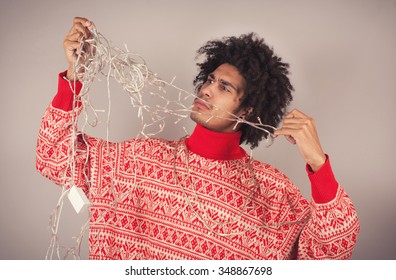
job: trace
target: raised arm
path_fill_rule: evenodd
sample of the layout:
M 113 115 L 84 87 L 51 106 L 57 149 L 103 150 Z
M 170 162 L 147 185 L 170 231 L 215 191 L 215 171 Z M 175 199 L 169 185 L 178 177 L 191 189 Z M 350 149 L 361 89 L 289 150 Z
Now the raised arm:
M 59 74 L 58 90 L 52 102 L 48 107 L 44 114 L 40 127 L 36 150 L 36 167 L 38 171 L 58 185 L 69 187 L 75 185 L 82 187 L 86 192 L 88 187 L 86 183 L 89 178 L 89 159 L 88 154 L 90 146 L 95 142 L 92 138 L 77 132 L 77 117 L 80 110 L 79 104 L 74 102 L 82 86 L 80 82 L 76 81 L 72 82 L 76 76 L 74 73 L 74 65 L 79 52 L 81 48 L 81 42 L 82 38 L 89 38 L 90 34 L 89 29 L 93 26 L 91 22 L 83 18 L 74 18 L 72 27 L 64 39 L 64 49 L 68 64 L 68 70 Z
M 284 135 L 288 141 L 297 146 L 301 155 L 307 164 L 306 169 L 311 182 L 312 198 L 313 200 L 310 205 L 310 218 L 301 233 L 298 242 L 297 258 L 302 259 L 346 259 L 351 257 L 357 238 L 360 226 L 356 211 L 353 204 L 343 188 L 338 184 L 333 173 L 328 155 L 325 154 L 321 146 L 314 119 L 297 110 L 293 110 L 285 116 L 282 127 L 274 133 L 277 135 Z

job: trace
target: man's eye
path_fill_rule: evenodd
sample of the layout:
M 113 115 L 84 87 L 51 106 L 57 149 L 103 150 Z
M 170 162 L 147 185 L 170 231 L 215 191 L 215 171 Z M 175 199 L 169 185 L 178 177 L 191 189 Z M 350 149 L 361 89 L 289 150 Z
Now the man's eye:
M 222 86 L 222 90 L 229 92 L 231 91 L 225 86 Z

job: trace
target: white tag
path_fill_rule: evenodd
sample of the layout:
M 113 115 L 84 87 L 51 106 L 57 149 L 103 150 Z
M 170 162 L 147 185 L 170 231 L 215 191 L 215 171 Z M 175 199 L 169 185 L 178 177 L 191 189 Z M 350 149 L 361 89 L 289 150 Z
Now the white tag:
M 88 199 L 82 189 L 75 186 L 74 186 L 70 188 L 68 195 L 68 197 L 72 205 L 77 213 L 79 213 L 86 208 L 90 203 Z

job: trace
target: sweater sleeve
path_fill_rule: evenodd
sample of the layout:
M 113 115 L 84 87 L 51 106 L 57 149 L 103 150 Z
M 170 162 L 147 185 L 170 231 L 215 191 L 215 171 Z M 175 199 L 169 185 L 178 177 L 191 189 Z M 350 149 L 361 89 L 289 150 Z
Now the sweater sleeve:
M 360 228 L 360 226 L 356 211 L 350 199 L 343 188 L 339 186 L 336 196 L 332 201 L 322 204 L 318 204 L 313 201 L 310 205 L 310 216 L 306 224 L 303 228 L 298 240 L 298 244 L 297 259 L 349 259 L 352 255 Z
M 331 168 L 329 157 L 326 155 L 327 159 L 324 165 L 318 171 L 314 173 L 307 167 L 308 176 L 311 182 L 313 200 L 309 205 L 310 214 L 307 222 L 304 226 L 298 240 L 297 259 L 350 259 L 357 240 L 357 236 L 360 229 L 360 225 L 355 208 L 351 200 L 345 191 L 337 182 Z
M 326 155 L 326 160 L 323 166 L 317 171 L 313 172 L 309 165 L 306 166 L 306 170 L 311 183 L 312 196 L 313 200 L 317 203 L 325 203 L 329 202 L 335 198 L 338 188 L 338 184 L 335 178 L 331 167 L 330 160 L 328 155 Z
M 325 165 L 315 173 L 308 172 L 311 180 L 313 195 L 313 199 L 309 201 L 303 197 L 298 187 L 293 184 L 290 179 L 283 175 L 282 186 L 282 196 L 278 197 L 282 200 L 279 207 L 279 216 L 278 241 L 280 245 L 277 249 L 279 256 L 289 259 L 349 259 L 352 255 L 360 228 L 358 217 L 354 205 L 342 186 L 337 183 L 332 172 L 328 158 Z
M 71 111 L 73 108 L 74 94 L 78 95 L 82 87 L 82 83 L 78 81 L 74 82 L 69 82 L 66 78 L 66 71 L 63 72 L 61 72 L 58 76 L 58 90 L 54 98 L 53 97 L 52 105 L 53 107 L 64 111 Z M 75 108 L 79 106 L 80 106 L 80 104 L 77 99 L 76 101 Z
M 88 150 L 92 139 L 84 134 L 78 133 L 73 125 L 73 119 L 76 120 L 79 113 L 81 111 L 80 106 L 75 107 L 74 111 L 71 111 L 74 97 L 73 91 L 69 84 L 69 82 L 63 79 L 62 72 L 59 76 L 58 91 L 52 102 L 47 108 L 42 119 L 39 131 L 36 148 L 36 169 L 45 177 L 49 179 L 58 185 L 68 187 L 75 185 L 82 188 L 88 194 L 88 187 L 86 183 L 89 179 L 89 164 Z M 72 139 L 75 139 L 74 144 L 75 149 L 72 149 Z M 81 90 L 81 86 L 77 85 L 77 90 Z

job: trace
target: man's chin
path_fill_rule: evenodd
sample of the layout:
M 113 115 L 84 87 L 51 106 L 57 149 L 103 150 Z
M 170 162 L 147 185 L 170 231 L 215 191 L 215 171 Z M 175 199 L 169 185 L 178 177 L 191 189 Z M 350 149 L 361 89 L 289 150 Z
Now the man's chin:
M 192 111 L 190 114 L 190 119 L 196 123 L 201 125 L 202 126 L 207 127 L 208 122 L 206 121 L 208 120 L 204 120 L 205 116 L 201 113 Z
M 190 113 L 190 119 L 195 122 L 198 123 L 202 122 L 200 120 L 200 116 L 201 114 L 197 112 L 193 111 Z

